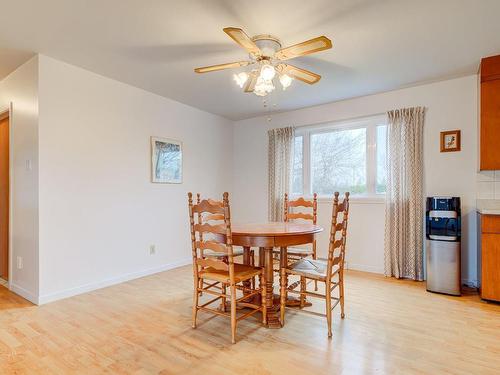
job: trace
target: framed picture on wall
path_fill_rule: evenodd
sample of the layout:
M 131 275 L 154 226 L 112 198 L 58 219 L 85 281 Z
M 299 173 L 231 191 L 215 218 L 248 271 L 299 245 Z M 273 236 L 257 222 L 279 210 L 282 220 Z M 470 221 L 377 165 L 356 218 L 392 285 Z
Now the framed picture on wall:
M 461 150 L 461 134 L 460 130 L 453 130 L 451 131 L 445 131 L 440 133 L 441 140 L 440 145 L 440 152 L 452 152 Z
M 156 137 L 151 137 L 152 159 L 152 183 L 182 183 L 182 142 L 171 139 Z

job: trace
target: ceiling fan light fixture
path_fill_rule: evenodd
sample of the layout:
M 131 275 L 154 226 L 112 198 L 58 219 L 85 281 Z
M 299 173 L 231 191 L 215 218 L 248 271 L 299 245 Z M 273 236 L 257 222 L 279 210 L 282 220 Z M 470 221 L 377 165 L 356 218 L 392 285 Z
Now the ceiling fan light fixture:
M 281 74 L 279 78 L 281 84 L 284 91 L 285 90 L 290 86 L 293 80 L 293 78 L 286 74 Z
M 326 50 L 332 48 L 332 41 L 325 36 L 321 36 L 287 47 L 283 48 L 279 39 L 267 34 L 258 35 L 251 38 L 240 28 L 228 27 L 222 30 L 250 55 L 247 60 L 194 68 L 195 73 L 208 73 L 228 69 L 244 67 L 254 65 L 255 68 L 248 72 L 242 72 L 233 75 L 233 79 L 240 88 L 246 93 L 253 93 L 258 96 L 265 96 L 275 90 L 273 79 L 278 78 L 283 90 L 287 89 L 295 79 L 310 85 L 317 83 L 322 77 L 318 74 L 287 63 L 288 60 Z
M 243 88 L 249 77 L 248 73 L 244 72 L 240 72 L 239 74 L 235 74 L 233 75 L 233 79 L 240 88 Z

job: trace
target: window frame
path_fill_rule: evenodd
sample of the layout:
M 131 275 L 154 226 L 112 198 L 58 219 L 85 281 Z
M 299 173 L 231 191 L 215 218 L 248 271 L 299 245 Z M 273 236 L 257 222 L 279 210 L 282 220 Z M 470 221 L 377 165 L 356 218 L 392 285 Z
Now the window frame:
M 385 114 L 347 120 L 329 122 L 299 127 L 295 128 L 295 137 L 302 137 L 302 148 L 303 152 L 302 169 L 302 182 L 303 180 L 302 194 L 292 193 L 292 197 L 301 195 L 308 197 L 312 196 L 311 161 L 311 135 L 315 134 L 328 133 L 334 131 L 350 130 L 364 128 L 366 129 L 366 193 L 351 195 L 355 199 L 370 201 L 371 200 L 380 201 L 385 198 L 385 193 L 376 193 L 377 161 L 377 126 L 383 125 L 387 125 L 387 118 Z M 319 200 L 331 199 L 330 195 L 318 195 Z

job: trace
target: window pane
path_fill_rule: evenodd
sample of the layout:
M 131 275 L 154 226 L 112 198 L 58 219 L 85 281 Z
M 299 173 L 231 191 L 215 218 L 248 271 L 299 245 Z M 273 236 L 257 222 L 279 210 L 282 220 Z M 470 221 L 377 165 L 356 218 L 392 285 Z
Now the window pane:
M 377 146 L 376 148 L 377 152 L 376 159 L 377 166 L 376 185 L 376 193 L 386 193 L 387 175 L 386 165 L 387 151 L 387 125 L 378 125 L 376 133 L 376 142 Z
M 311 135 L 311 175 L 313 192 L 325 195 L 330 195 L 336 191 L 343 192 L 348 191 L 353 194 L 366 193 L 366 128 L 360 128 L 320 133 Z
M 299 195 L 303 194 L 303 136 L 296 136 L 294 142 L 294 155 L 292 175 L 292 186 L 291 190 L 292 194 L 299 194 Z

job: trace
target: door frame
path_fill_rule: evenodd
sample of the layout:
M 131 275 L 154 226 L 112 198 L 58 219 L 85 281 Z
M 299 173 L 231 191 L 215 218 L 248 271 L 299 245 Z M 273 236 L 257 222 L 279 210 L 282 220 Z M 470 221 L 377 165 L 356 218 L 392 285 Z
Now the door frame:
M 13 277 L 13 262 L 12 255 L 13 257 L 12 237 L 13 229 L 12 231 L 13 215 L 12 209 L 13 193 L 12 189 L 13 187 L 13 154 L 12 143 L 13 136 L 12 131 L 13 125 L 12 127 L 13 114 L 12 107 L 12 102 L 10 102 L 7 107 L 0 108 L 0 118 L 9 117 L 8 125 L 9 123 L 9 216 L 9 222 L 8 243 L 9 241 L 8 250 L 8 260 L 9 276 L 7 281 L 8 283 L 8 289 L 11 290 L 12 281 Z

